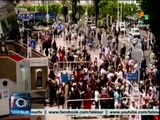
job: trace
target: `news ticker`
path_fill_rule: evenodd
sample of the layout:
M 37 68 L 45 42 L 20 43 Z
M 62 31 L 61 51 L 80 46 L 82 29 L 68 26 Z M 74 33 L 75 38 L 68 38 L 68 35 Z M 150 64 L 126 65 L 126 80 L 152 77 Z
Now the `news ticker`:
M 106 109 L 108 110 L 104 109 L 105 110 L 101 109 L 93 109 L 95 110 L 91 109 L 31 109 L 31 115 L 60 115 L 77 116 L 85 116 L 85 115 L 89 116 L 93 116 L 97 115 L 101 116 L 106 115 L 159 115 L 159 109 Z

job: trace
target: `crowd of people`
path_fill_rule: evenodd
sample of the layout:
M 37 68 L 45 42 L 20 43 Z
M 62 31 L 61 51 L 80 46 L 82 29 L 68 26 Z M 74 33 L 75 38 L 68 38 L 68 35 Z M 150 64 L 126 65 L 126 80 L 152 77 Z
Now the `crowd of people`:
M 100 50 L 100 54 L 98 57 L 104 62 L 99 65 L 96 57 L 93 61 L 90 56 L 88 47 L 91 47 L 87 44 L 88 38 L 94 38 L 93 36 L 87 37 L 89 36 L 78 37 L 82 35 L 77 34 L 77 38 L 83 38 L 81 41 L 79 39 L 80 44 L 82 44 L 84 38 L 85 40 L 86 42 L 81 49 L 79 45 L 78 48 L 71 47 L 67 48 L 61 48 L 57 49 L 57 53 L 54 53 L 55 57 L 53 57 L 52 62 L 55 63 L 58 61 L 72 61 L 72 67 L 73 74 L 72 75 L 72 80 L 66 83 L 60 83 L 59 85 L 60 87 L 57 86 L 54 91 L 54 96 L 56 96 L 58 90 L 58 96 L 57 100 L 60 100 L 61 105 L 64 105 L 67 101 L 67 108 L 73 108 L 71 109 L 80 108 L 88 109 L 95 108 L 99 108 L 103 109 L 112 108 L 110 109 L 117 108 L 158 108 L 159 103 L 158 98 L 159 97 L 158 76 L 159 74 L 156 67 L 156 56 L 152 54 L 149 66 L 147 64 L 145 56 L 143 56 L 141 63 L 138 63 L 136 59 L 132 57 L 132 46 L 127 51 L 125 43 L 118 52 L 118 39 L 117 35 L 113 34 L 108 35 L 107 40 L 109 45 L 101 45 Z M 128 84 L 132 84 L 132 82 L 129 83 L 125 76 L 129 73 L 134 73 L 139 71 L 140 68 L 140 81 L 137 80 L 139 87 L 139 93 L 141 96 L 141 103 L 137 103 L 132 96 L 130 91 L 134 89 Z M 66 40 L 73 40 L 72 37 L 68 39 L 65 36 Z M 76 101 L 76 99 L 84 99 L 82 100 Z M 49 88 L 52 89 L 52 85 L 51 87 L 49 83 Z M 73 62 L 74 61 L 80 61 L 76 63 Z M 51 80 L 55 81 L 55 77 Z M 59 88 L 61 92 L 59 96 Z M 102 37 L 99 37 L 100 42 Z M 51 74 L 54 74 L 53 69 Z M 52 97 L 53 92 L 50 92 Z M 50 105 L 51 106 L 53 105 L 53 101 Z M 68 36 L 70 34 L 68 31 Z
M 158 108 L 159 104 L 160 104 L 158 100 L 159 96 L 159 83 L 158 79 L 160 75 L 157 66 L 157 59 L 153 52 L 150 55 L 150 61 L 148 66 L 145 54 L 139 64 L 136 59 L 132 57 L 133 49 L 131 46 L 128 50 L 125 44 L 120 47 L 119 44 L 119 33 L 115 31 L 106 35 L 107 46 L 102 43 L 104 36 L 104 30 L 99 30 L 97 34 L 97 39 L 95 34 L 86 34 L 82 32 L 66 26 L 62 29 L 55 28 L 48 32 L 44 32 L 33 35 L 30 40 L 30 47 L 40 52 L 49 57 L 53 64 L 50 67 L 50 71 L 48 83 L 49 97 L 49 103 L 52 107 L 55 103 L 59 106 L 75 109 L 77 108 L 90 109 L 94 108 L 99 109 L 109 109 L 128 108 L 135 109 L 139 108 L 150 109 Z M 141 102 L 139 103 L 134 99 L 131 93 L 134 89 L 134 87 L 130 85 L 134 83 L 129 81 L 128 81 L 126 77 L 128 73 L 140 73 L 140 80 L 135 81 L 139 87 L 139 91 Z M 61 82 L 60 77 L 55 75 L 55 71 L 58 67 L 63 68 L 71 67 L 72 75 L 71 80 L 65 83 Z M 57 47 L 56 40 L 59 37 L 63 37 L 68 44 L 72 41 L 76 41 L 77 45 L 72 46 L 67 48 L 64 46 Z M 99 42 L 98 46 L 100 50 L 99 54 L 96 58 L 92 59 L 90 52 L 96 42 L 96 38 Z M 131 119 L 135 120 L 137 116 L 131 116 Z M 146 116 L 142 116 L 142 120 L 146 120 Z M 99 59 L 103 61 L 101 65 L 98 61 Z M 90 30 L 88 33 L 92 33 Z M 61 64 L 57 64 L 58 61 Z

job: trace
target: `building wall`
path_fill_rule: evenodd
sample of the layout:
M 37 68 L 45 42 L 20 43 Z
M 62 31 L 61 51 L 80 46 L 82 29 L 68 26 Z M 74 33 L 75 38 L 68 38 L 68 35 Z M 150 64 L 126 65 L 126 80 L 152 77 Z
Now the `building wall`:
M 14 82 L 16 82 L 16 78 L 17 80 L 16 75 L 16 62 L 12 61 L 13 60 L 6 58 L 2 58 L 4 59 L 0 59 L 0 79 L 6 78 L 12 80 Z
M 46 89 L 48 77 L 48 74 L 45 73 L 48 73 L 48 67 L 31 67 L 31 90 L 35 90 L 40 89 L 38 90 L 42 89 Z M 42 72 L 42 87 L 38 88 L 37 85 L 37 70 L 43 71 Z

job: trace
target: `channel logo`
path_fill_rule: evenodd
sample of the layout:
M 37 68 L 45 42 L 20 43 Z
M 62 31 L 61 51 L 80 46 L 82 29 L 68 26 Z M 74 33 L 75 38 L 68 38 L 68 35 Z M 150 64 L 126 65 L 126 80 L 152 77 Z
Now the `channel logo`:
M 31 98 L 30 93 L 24 92 L 15 92 L 17 93 L 13 93 L 13 95 L 11 97 L 11 105 L 10 114 L 15 115 L 30 115 L 31 111 Z

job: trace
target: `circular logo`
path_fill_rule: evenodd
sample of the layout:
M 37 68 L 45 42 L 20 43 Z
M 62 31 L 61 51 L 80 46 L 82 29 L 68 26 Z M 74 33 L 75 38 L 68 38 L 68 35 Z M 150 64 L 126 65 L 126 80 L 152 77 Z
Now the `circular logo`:
M 26 107 L 27 105 L 27 100 L 23 99 L 24 98 L 20 98 L 16 100 L 16 106 L 20 108 Z

